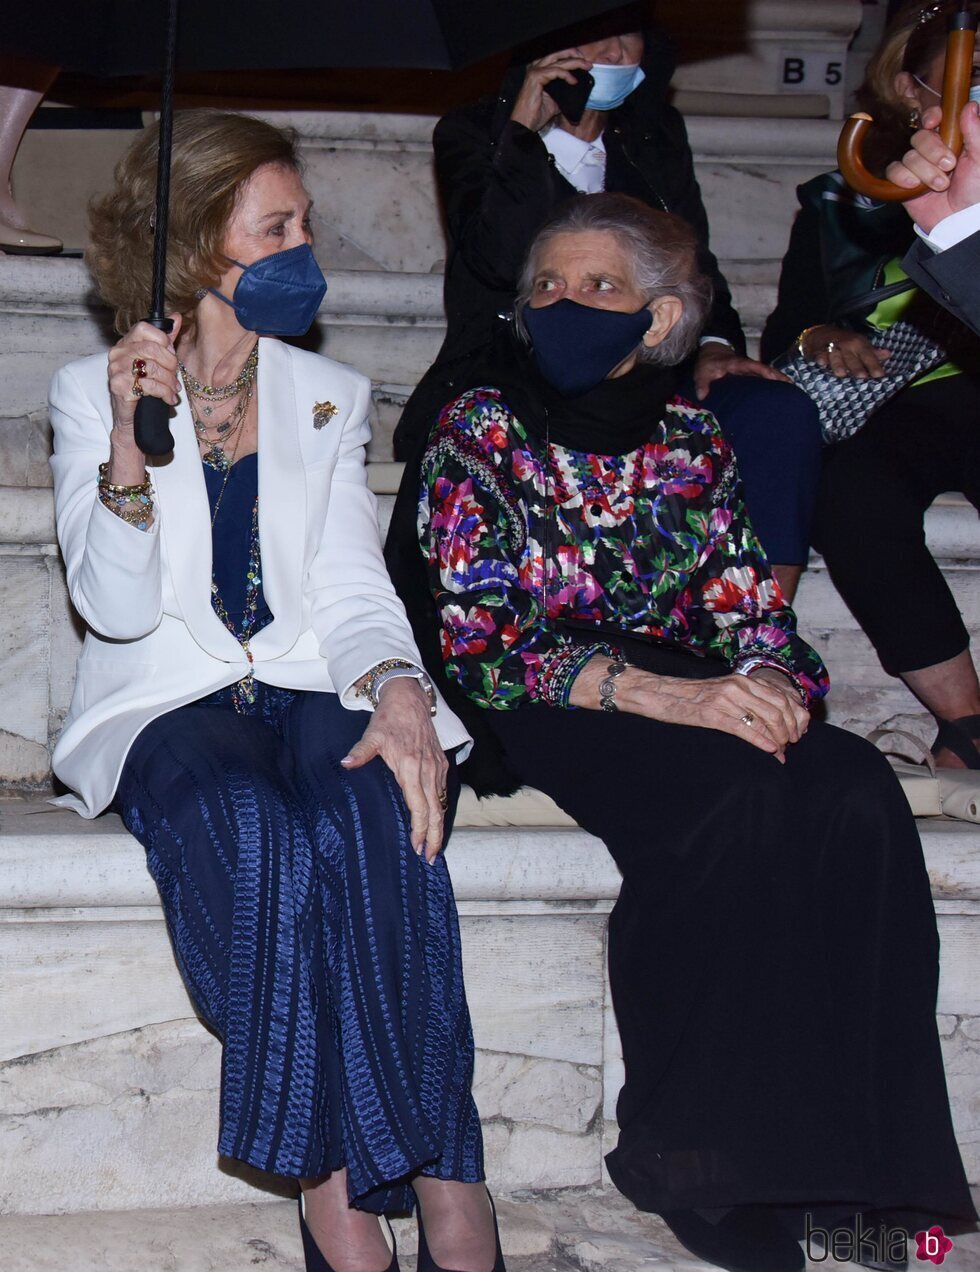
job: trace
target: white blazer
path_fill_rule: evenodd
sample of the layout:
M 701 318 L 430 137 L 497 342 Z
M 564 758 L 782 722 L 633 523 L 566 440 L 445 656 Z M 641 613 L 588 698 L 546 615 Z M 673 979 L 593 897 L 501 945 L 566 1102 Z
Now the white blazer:
M 111 415 L 105 353 L 70 363 L 55 375 L 50 390 L 56 522 L 71 598 L 87 628 L 69 712 L 53 756 L 54 773 L 77 794 L 57 800 L 92 818 L 111 803 L 127 752 L 137 734 L 155 717 L 239 680 L 248 667 L 241 645 L 215 615 L 210 602 L 212 559 L 209 503 L 189 406 L 184 396 L 170 422 L 176 443 L 172 457 L 149 462 L 156 518 L 149 532 L 130 526 L 99 503 L 96 493 L 98 465 L 108 458 Z M 351 685 L 379 661 L 392 657 L 421 662 L 403 606 L 393 590 L 382 557 L 375 499 L 366 485 L 365 450 L 369 437 L 370 380 L 348 367 L 273 340 L 260 339 L 257 389 L 260 445 L 258 452 L 259 524 L 264 592 L 274 618 L 251 642 L 256 679 L 275 686 L 339 693 L 346 708 L 370 710 L 368 702 L 352 695 Z M 440 698 L 435 725 L 444 749 L 470 742 L 462 725 Z M 331 402 L 338 410 L 323 428 L 314 428 L 314 407 Z

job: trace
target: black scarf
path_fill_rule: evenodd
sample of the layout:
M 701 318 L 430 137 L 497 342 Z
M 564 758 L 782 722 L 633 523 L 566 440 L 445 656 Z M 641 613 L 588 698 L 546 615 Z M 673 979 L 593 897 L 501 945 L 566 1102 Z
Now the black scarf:
M 637 363 L 627 374 L 605 381 L 586 393 L 571 399 L 560 394 L 539 373 L 532 353 L 519 345 L 515 337 L 500 341 L 482 377 L 471 382 L 499 388 L 509 408 L 533 440 L 553 443 L 572 450 L 603 455 L 626 455 L 647 442 L 663 417 L 667 402 L 675 395 L 677 382 L 677 370 Z

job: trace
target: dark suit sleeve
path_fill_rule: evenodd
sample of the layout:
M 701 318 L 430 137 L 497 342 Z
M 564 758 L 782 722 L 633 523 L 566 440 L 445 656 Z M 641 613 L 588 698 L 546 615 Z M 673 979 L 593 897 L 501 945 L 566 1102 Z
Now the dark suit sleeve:
M 741 355 L 746 353 L 746 343 L 740 320 L 732 302 L 730 289 L 710 248 L 708 220 L 695 171 L 693 156 L 682 116 L 673 107 L 668 107 L 664 118 L 668 149 L 673 170 L 671 177 L 672 194 L 669 209 L 687 221 L 695 231 L 700 244 L 699 263 L 701 271 L 711 279 L 714 290 L 713 305 L 702 334 L 704 337 L 717 336 L 729 341 Z
M 528 246 L 554 206 L 553 185 L 547 151 L 539 136 L 522 125 L 509 120 L 495 143 L 490 138 L 489 121 L 463 111 L 440 120 L 433 137 L 437 177 L 452 248 L 463 256 L 467 267 L 484 285 L 499 290 L 514 290 Z
M 944 251 L 935 254 L 925 242 L 918 238 L 902 262 L 906 271 L 919 287 L 958 318 L 980 337 L 980 231 Z
M 829 302 L 821 255 L 819 213 L 812 203 L 803 200 L 793 225 L 788 248 L 782 262 L 776 306 L 767 320 L 761 337 L 760 350 L 762 359 L 768 362 L 788 350 L 806 327 L 828 322 Z

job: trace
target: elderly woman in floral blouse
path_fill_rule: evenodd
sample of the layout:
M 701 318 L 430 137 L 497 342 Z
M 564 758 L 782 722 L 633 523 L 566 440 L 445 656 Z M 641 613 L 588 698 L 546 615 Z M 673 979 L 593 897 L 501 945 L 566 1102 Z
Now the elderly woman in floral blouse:
M 819 1233 L 857 1223 L 893 1246 L 923 1222 L 971 1221 L 975 1214 L 952 1130 L 935 1018 L 939 941 L 915 822 L 886 760 L 860 738 L 810 720 L 809 709 L 829 688 L 821 658 L 800 637 L 748 520 L 730 451 L 711 415 L 674 396 L 672 368 L 693 348 L 709 297 L 686 225 L 623 196 L 596 194 L 569 203 L 538 235 L 527 262 L 513 335 L 489 356 L 485 375 L 445 408 L 402 488 L 389 560 L 433 669 L 479 733 L 474 783 L 483 791 L 525 783 L 547 792 L 585 828 L 605 841 L 624 877 L 609 929 L 610 977 L 625 1060 L 618 1147 L 606 1158 L 615 1183 L 641 1209 L 658 1211 L 693 1252 L 730 1269 L 802 1269 L 801 1237 L 818 1253 Z M 423 552 L 406 527 L 411 503 Z

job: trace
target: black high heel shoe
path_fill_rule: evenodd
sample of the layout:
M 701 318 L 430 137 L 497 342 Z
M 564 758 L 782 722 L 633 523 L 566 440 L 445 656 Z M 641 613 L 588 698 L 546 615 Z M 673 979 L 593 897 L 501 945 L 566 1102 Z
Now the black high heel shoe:
M 304 1196 L 301 1190 L 299 1198 L 299 1216 L 306 1268 L 306 1272 L 335 1272 L 324 1257 L 306 1223 L 304 1208 Z M 385 1272 L 400 1272 L 397 1254 L 396 1242 L 392 1228 L 386 1216 L 382 1215 L 380 1218 L 386 1230 L 392 1251 L 392 1258 Z
M 974 744 L 980 737 L 980 715 L 973 715 L 959 718 L 955 720 L 940 720 L 937 735 L 931 749 L 934 756 L 943 749 L 947 749 L 958 757 L 969 770 L 980 770 L 980 754 Z
M 428 1247 L 421 1214 L 421 1207 L 417 1200 L 416 1209 L 418 1228 L 418 1241 L 417 1272 L 455 1272 L 455 1270 L 443 1268 L 434 1261 Z M 507 1272 L 501 1248 L 496 1212 L 492 1196 L 487 1189 L 487 1195 L 490 1206 L 494 1226 L 495 1242 L 495 1260 L 491 1272 Z

